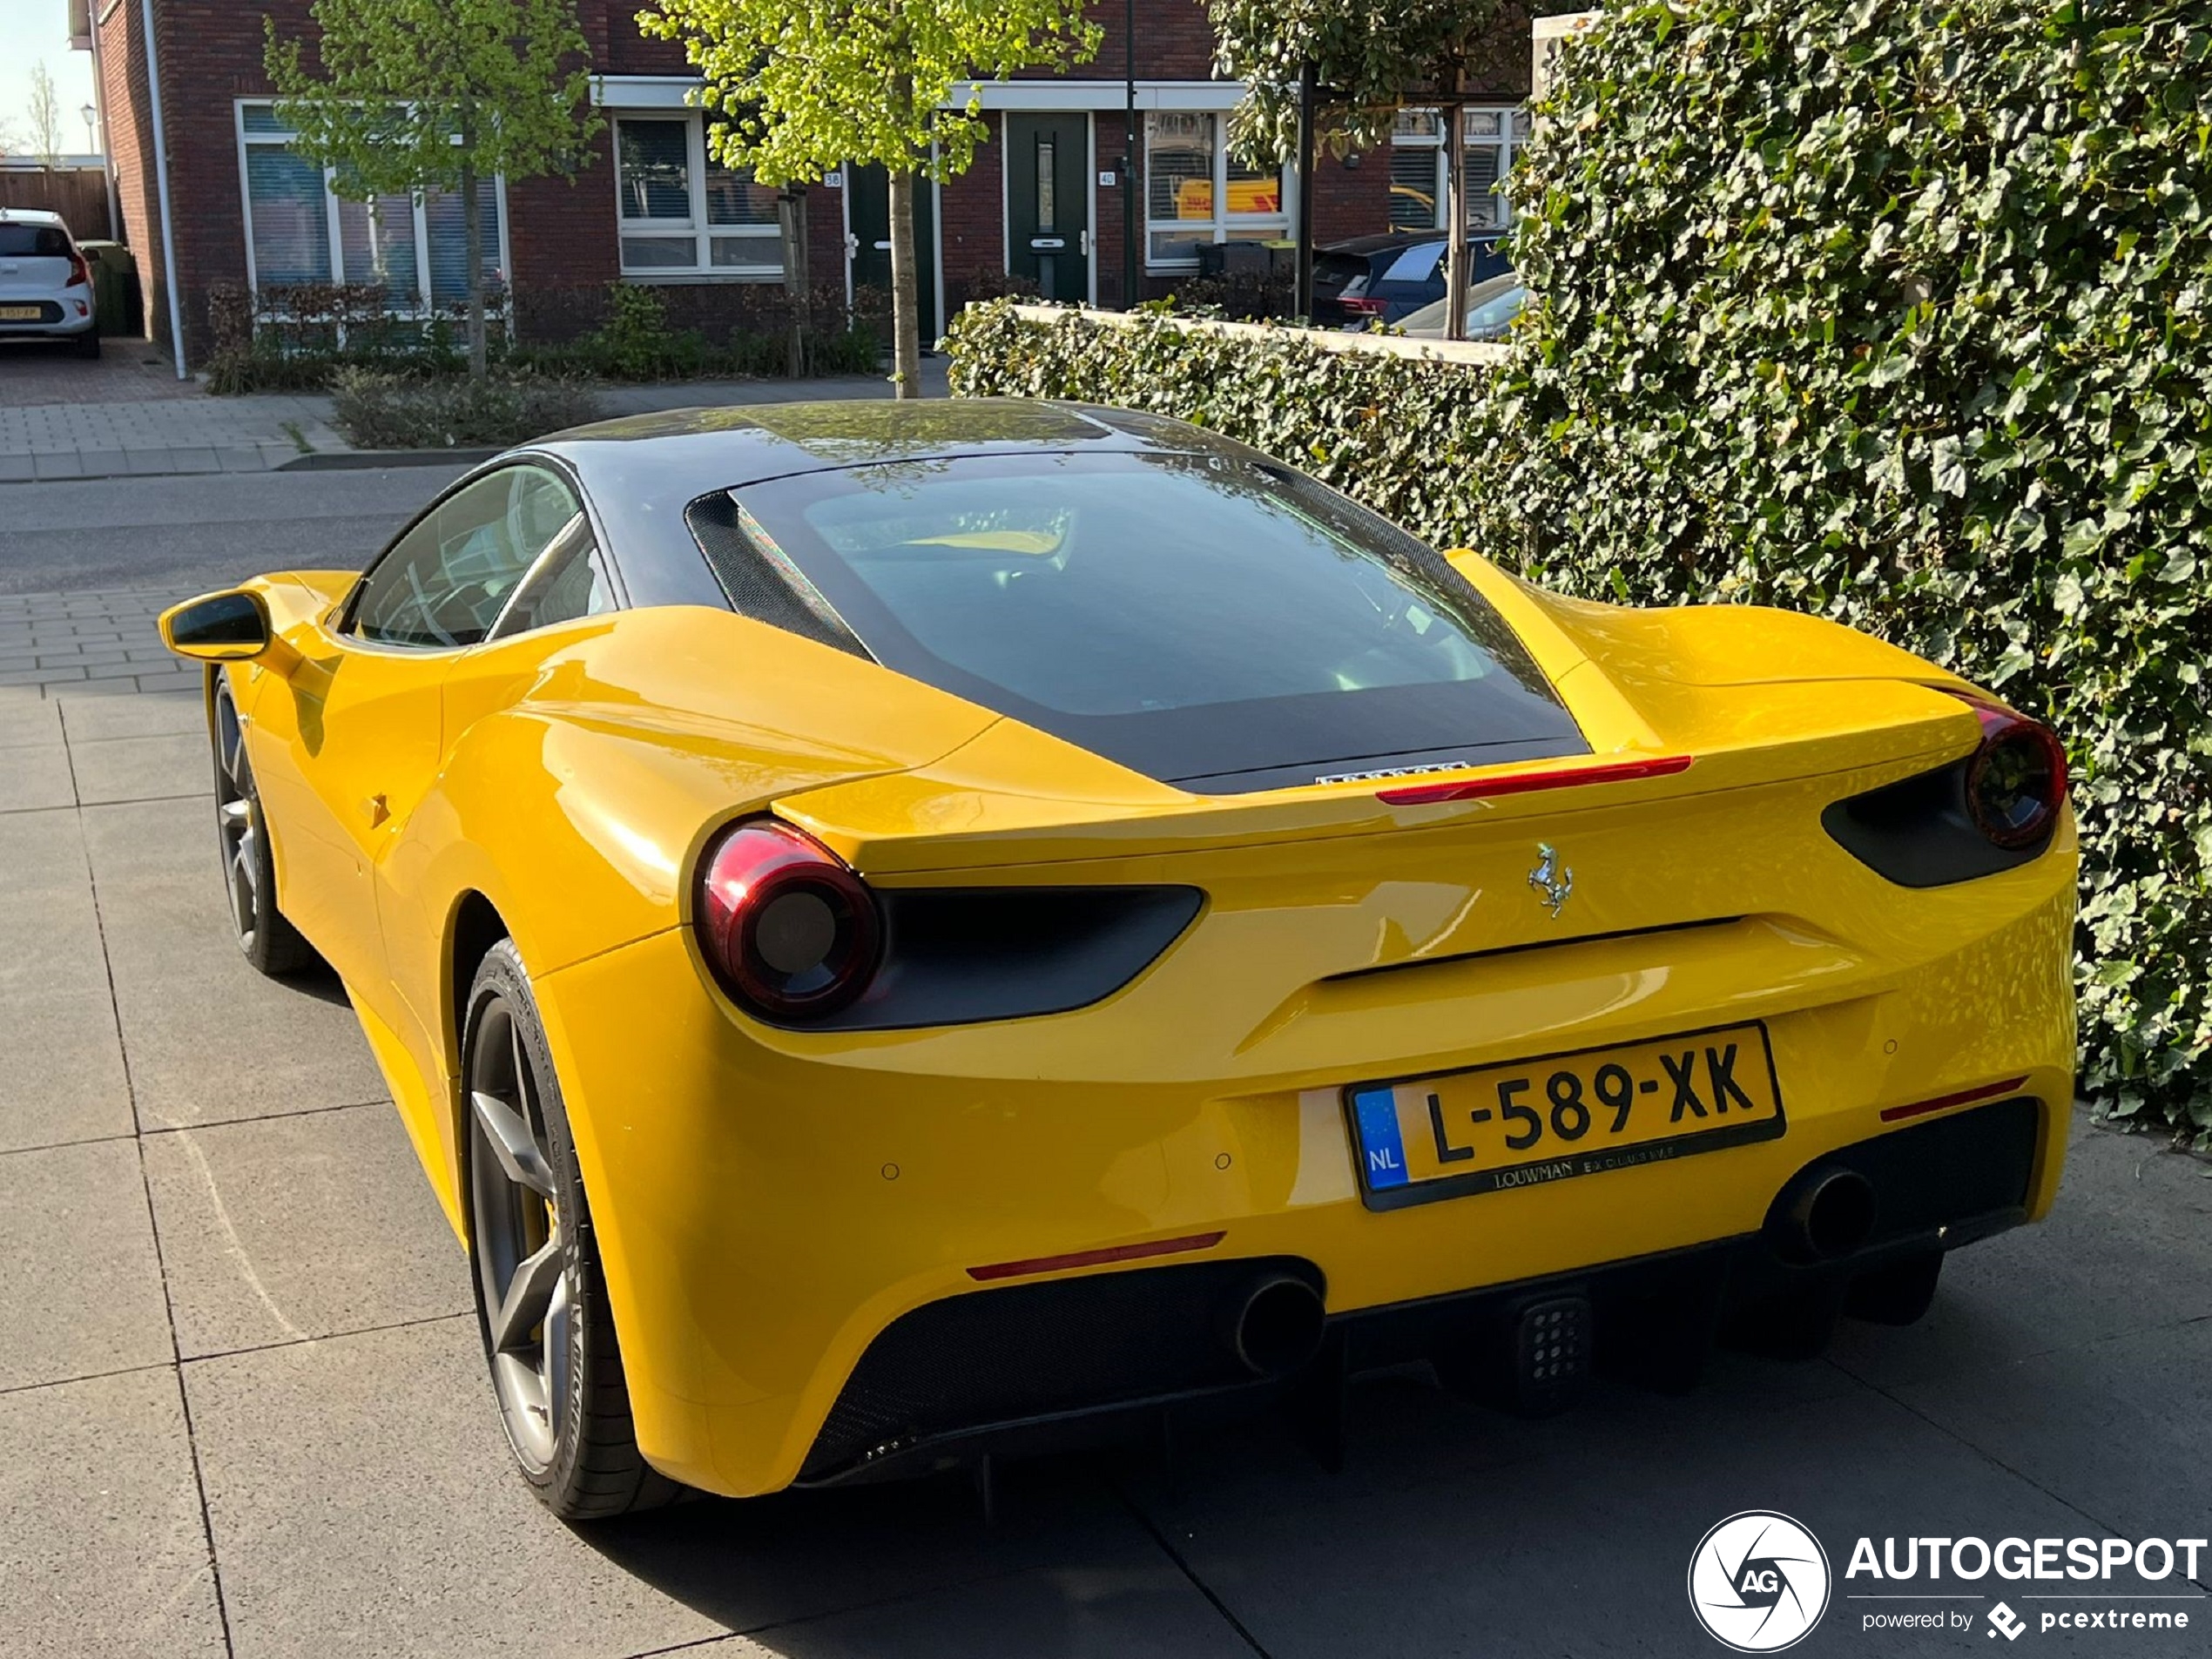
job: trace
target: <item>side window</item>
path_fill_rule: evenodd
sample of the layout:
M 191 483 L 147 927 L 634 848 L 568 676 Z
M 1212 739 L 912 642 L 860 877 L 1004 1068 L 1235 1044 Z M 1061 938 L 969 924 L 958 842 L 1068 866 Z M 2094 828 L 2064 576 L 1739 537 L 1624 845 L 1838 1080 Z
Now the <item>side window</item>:
M 582 512 L 579 502 L 565 482 L 544 468 L 524 464 L 502 469 L 455 492 L 391 549 L 366 578 L 352 614 L 351 631 L 363 640 L 393 646 L 434 649 L 465 646 L 482 641 L 541 553 Z
M 588 520 L 579 513 L 562 531 L 524 578 L 495 630 L 495 637 L 505 638 L 529 631 L 614 610 L 617 606 L 602 555 L 591 534 Z

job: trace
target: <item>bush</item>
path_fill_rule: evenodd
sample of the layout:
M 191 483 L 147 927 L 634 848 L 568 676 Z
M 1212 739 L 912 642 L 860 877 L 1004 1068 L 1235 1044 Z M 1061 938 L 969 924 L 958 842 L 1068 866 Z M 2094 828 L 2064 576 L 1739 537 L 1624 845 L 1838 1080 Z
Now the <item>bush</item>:
M 481 381 L 462 377 L 427 377 L 355 368 L 339 369 L 333 385 L 334 419 L 355 445 L 364 448 L 505 447 L 593 420 L 597 411 L 590 390 L 576 383 L 523 370 L 496 371 Z
M 582 289 L 495 290 L 490 298 L 489 360 L 557 377 L 640 381 L 785 375 L 790 365 L 788 326 L 795 307 L 807 326 L 800 373 L 813 375 L 869 372 L 878 366 L 875 291 L 863 288 L 848 305 L 841 285 L 824 285 L 797 299 L 774 285 L 698 285 L 670 290 L 616 281 Z M 220 283 L 210 291 L 209 390 L 219 395 L 327 389 L 347 368 L 382 370 L 415 377 L 462 374 L 466 370 L 465 307 L 447 307 L 428 319 L 395 314 L 384 288 L 370 285 L 307 284 L 255 291 Z M 516 341 L 507 325 L 510 312 L 529 333 L 554 334 L 553 342 Z M 679 325 L 671 318 L 672 295 L 691 320 Z
M 1133 330 L 1019 324 L 1003 307 L 964 315 L 954 333 L 956 390 L 1088 397 L 1184 415 L 1295 459 L 1439 542 L 1476 544 L 1554 588 L 1642 604 L 1745 600 L 1827 614 L 1932 657 L 2056 723 L 2070 741 L 2086 857 L 2079 941 L 2084 1090 L 2109 1112 L 2212 1135 L 2212 692 L 2203 681 L 2212 619 L 2203 550 L 2212 543 L 2212 38 L 2182 0 L 2141 0 L 2080 20 L 2070 0 L 1959 0 L 1943 9 L 1892 0 L 1630 0 L 1572 44 L 1516 180 L 1515 260 L 1539 294 L 1494 374 L 1331 354 L 1287 336 L 1258 350 L 1150 323 Z
M 206 369 L 210 391 L 217 395 L 325 389 L 341 368 L 355 367 L 427 373 L 459 373 L 466 369 L 465 304 L 443 307 L 427 317 L 395 314 L 386 289 L 377 285 L 316 283 L 279 286 L 254 292 L 233 284 L 214 284 L 208 302 L 212 345 Z M 495 357 L 505 343 L 506 291 L 496 288 L 487 295 Z

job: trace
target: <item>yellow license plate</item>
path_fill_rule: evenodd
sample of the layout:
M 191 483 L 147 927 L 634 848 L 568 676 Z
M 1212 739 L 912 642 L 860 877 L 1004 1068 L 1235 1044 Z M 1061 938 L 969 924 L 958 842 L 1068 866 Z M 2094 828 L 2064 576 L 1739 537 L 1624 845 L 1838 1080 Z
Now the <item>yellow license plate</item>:
M 1460 1195 L 1536 1185 L 1778 1137 L 1786 1125 L 1765 1027 L 1756 1021 L 1655 1040 L 1544 1055 L 1445 1075 L 1352 1085 L 1345 1097 L 1367 1207 L 1385 1210 Z
M 0 320 L 39 320 L 43 315 L 42 307 L 36 306 L 0 306 Z

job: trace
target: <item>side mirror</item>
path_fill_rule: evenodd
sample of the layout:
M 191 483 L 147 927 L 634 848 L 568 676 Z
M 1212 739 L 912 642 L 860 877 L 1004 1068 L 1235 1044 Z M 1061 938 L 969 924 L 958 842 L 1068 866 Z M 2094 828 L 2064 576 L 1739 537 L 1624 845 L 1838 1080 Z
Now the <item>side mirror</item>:
M 160 616 L 158 624 L 164 644 L 178 655 L 209 662 L 245 661 L 267 652 L 273 638 L 268 610 L 261 596 L 250 590 L 234 590 L 201 596 L 170 608 Z

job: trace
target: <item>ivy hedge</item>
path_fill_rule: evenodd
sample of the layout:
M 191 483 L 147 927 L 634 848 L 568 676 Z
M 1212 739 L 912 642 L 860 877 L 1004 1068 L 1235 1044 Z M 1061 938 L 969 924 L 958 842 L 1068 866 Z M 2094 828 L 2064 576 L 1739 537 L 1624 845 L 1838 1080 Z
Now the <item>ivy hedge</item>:
M 1572 44 L 1515 180 L 1515 261 L 1540 295 L 1491 371 L 1324 351 L 1286 329 L 1256 343 L 1189 331 L 1160 316 L 1127 327 L 1022 321 L 1004 305 L 965 313 L 951 336 L 956 392 L 1076 397 L 1181 415 L 1285 455 L 1440 543 L 1473 544 L 1559 590 L 1644 604 L 1741 600 L 1830 615 L 1946 664 L 2058 725 L 2072 748 L 2085 850 L 2079 958 L 2084 1090 L 2107 1112 L 2212 1138 L 2212 20 L 2197 0 L 1625 0 Z

